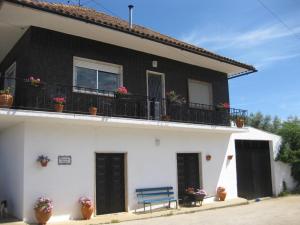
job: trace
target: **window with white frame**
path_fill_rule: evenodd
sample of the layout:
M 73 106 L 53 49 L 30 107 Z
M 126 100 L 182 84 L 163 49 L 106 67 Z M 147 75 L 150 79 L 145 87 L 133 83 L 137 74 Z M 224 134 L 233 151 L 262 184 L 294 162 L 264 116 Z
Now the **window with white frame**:
M 189 79 L 188 81 L 189 95 L 189 101 L 191 106 L 194 107 L 200 107 L 200 105 L 198 104 L 210 105 L 214 104 L 213 103 L 212 86 L 211 83 L 204 82 L 196 80 Z
M 122 66 L 120 65 L 112 64 L 94 60 L 87 59 L 76 57 L 75 56 L 73 61 L 74 69 L 73 79 L 74 91 L 79 91 L 100 93 L 104 91 L 112 92 L 117 90 L 118 87 L 122 86 Z

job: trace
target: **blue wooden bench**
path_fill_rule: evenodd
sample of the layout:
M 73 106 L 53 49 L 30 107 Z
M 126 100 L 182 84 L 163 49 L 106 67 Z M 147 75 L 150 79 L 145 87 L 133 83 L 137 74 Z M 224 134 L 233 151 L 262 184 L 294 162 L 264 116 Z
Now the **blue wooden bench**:
M 138 204 L 143 204 L 144 208 L 144 212 L 148 204 L 150 206 L 150 210 L 152 213 L 152 204 L 167 203 L 168 203 L 169 208 L 171 207 L 171 203 L 174 202 L 176 203 L 176 208 L 178 208 L 178 202 L 176 198 L 174 196 L 173 187 L 158 187 L 154 188 L 150 188 L 136 189 L 137 196 L 138 200 Z

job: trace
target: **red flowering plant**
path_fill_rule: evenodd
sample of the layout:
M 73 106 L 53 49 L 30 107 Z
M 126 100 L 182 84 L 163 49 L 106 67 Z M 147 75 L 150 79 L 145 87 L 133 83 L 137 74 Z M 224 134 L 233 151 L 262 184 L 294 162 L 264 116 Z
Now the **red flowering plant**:
M 129 94 L 127 88 L 123 86 L 121 86 L 116 90 L 115 95 L 117 97 L 124 96 L 128 94 Z
M 91 198 L 87 197 L 80 197 L 78 201 L 81 205 L 83 207 L 88 207 L 88 208 L 92 206 L 93 206 L 93 204 Z
M 41 84 L 41 80 L 38 78 L 33 77 L 35 76 L 29 76 L 29 78 L 25 79 L 25 82 L 30 84 L 31 85 L 35 87 L 39 87 Z
M 53 98 L 54 103 L 60 105 L 64 105 L 66 101 L 67 100 L 63 97 L 57 97 Z
M 222 109 L 225 110 L 229 110 L 230 108 L 230 104 L 226 102 L 224 103 L 220 103 L 216 105 L 216 109 L 218 110 Z

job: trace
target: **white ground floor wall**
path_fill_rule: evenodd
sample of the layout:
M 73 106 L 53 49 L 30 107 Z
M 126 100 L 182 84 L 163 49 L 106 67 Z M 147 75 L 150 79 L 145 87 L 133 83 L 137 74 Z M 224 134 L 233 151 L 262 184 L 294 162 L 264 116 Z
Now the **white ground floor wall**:
M 155 129 L 93 126 L 79 124 L 44 122 L 25 122 L 3 130 L 0 134 L 0 198 L 9 200 L 12 205 L 12 213 L 16 216 L 29 222 L 35 221 L 33 207 L 37 197 L 46 196 L 53 200 L 54 206 L 52 221 L 80 218 L 80 209 L 77 201 L 80 196 L 91 196 L 95 203 L 96 186 L 95 173 L 95 153 L 126 153 L 126 185 L 125 189 L 127 211 L 138 209 L 135 189 L 140 188 L 167 186 L 173 186 L 177 197 L 177 153 L 200 153 L 201 174 L 200 174 L 202 187 L 211 195 L 215 195 L 217 186 L 224 186 L 228 193 L 227 198 L 237 198 L 237 185 L 234 140 L 251 138 L 268 140 L 272 143 L 271 152 L 276 152 L 280 140 L 277 136 L 271 135 L 252 129 L 244 134 L 236 134 L 212 132 L 200 132 L 196 130 L 189 131 Z M 272 170 L 274 194 L 279 193 L 283 179 L 291 186 L 293 181 L 289 174 L 289 169 L 286 165 L 274 162 L 272 153 Z M 62 155 L 71 155 L 73 164 L 63 166 L 57 164 L 57 158 Z M 51 160 L 46 168 L 42 168 L 36 161 L 37 157 L 42 154 L 49 156 Z M 207 154 L 212 156 L 210 161 L 205 160 Z M 232 160 L 227 159 L 227 155 L 234 155 Z

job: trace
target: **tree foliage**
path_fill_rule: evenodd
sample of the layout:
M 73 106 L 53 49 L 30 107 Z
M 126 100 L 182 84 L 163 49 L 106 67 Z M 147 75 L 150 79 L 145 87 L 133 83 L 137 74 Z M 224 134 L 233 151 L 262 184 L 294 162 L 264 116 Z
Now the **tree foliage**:
M 263 130 L 277 134 L 282 137 L 282 143 L 280 151 L 276 159 L 283 162 L 288 163 L 292 166 L 291 171 L 292 176 L 294 177 L 296 181 L 300 184 L 300 119 L 296 117 L 290 117 L 285 121 L 281 121 L 276 115 L 272 120 L 272 117 L 268 115 L 265 116 L 259 112 L 254 114 L 250 114 L 247 120 L 247 125 Z

